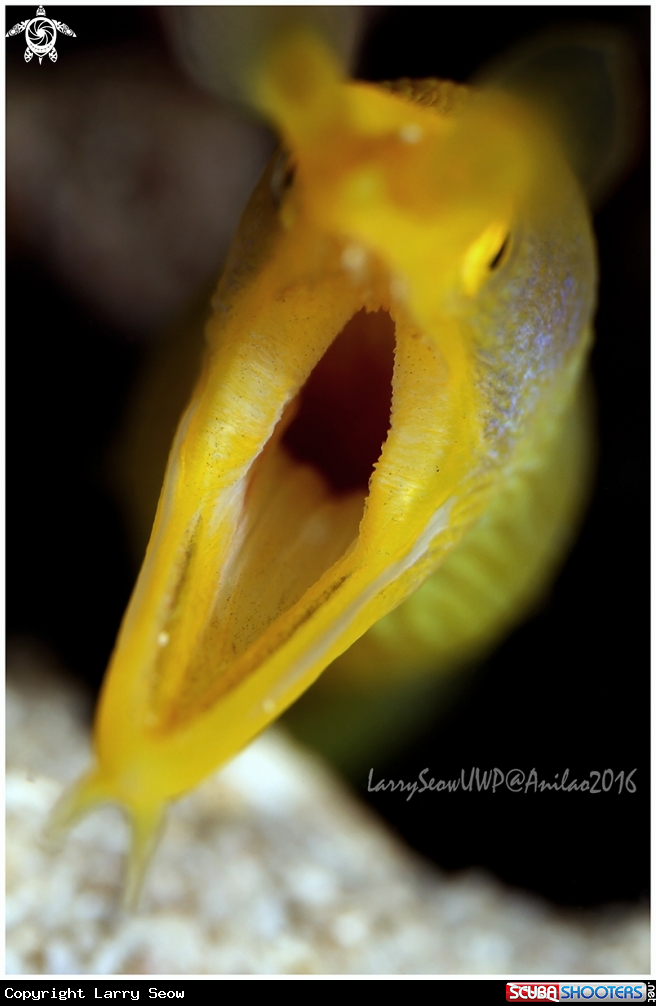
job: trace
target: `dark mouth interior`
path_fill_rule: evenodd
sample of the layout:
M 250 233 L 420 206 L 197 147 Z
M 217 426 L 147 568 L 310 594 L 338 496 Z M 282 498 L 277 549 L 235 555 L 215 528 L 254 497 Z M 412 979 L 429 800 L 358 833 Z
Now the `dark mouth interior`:
M 395 351 L 395 325 L 388 312 L 359 310 L 346 324 L 315 367 L 270 440 L 251 465 L 236 529 L 218 588 L 213 584 L 213 612 L 206 622 L 174 703 L 162 713 L 175 723 L 187 720 L 196 710 L 205 709 L 241 681 L 260 657 L 247 656 L 252 647 L 281 645 L 275 632 L 267 639 L 267 631 L 302 599 L 349 551 L 357 540 L 365 508 L 369 481 L 389 431 Z M 176 656 L 168 647 L 161 654 L 162 667 Z M 195 558 L 191 558 L 186 574 L 189 581 Z
M 282 437 L 282 443 L 295 458 L 320 470 L 334 492 L 340 494 L 367 487 L 390 427 L 395 338 L 395 324 L 387 311 L 367 312 L 361 309 L 344 327 L 315 368 L 299 394 L 300 404 L 297 413 Z

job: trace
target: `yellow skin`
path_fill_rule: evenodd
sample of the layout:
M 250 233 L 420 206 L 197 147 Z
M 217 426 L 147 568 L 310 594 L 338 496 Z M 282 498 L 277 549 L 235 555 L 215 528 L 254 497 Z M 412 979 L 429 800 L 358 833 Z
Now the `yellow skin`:
M 241 749 L 307 689 L 328 665 L 364 636 L 333 673 L 394 674 L 475 650 L 500 632 L 533 595 L 561 551 L 580 499 L 585 435 L 575 404 L 590 336 L 595 284 L 594 251 L 587 208 L 556 141 L 534 111 L 504 92 L 466 90 L 444 82 L 400 83 L 393 89 L 342 80 L 327 50 L 314 37 L 291 33 L 272 44 L 252 88 L 252 101 L 279 127 L 286 151 L 271 165 L 247 208 L 214 301 L 202 374 L 176 436 L 147 554 L 104 683 L 95 729 L 96 766 L 63 801 L 56 816 L 63 824 L 102 800 L 118 801 L 134 821 L 129 896 L 133 894 L 164 808 Z M 281 441 L 298 407 L 298 392 L 346 323 L 365 312 L 387 312 L 395 327 L 395 349 L 390 430 L 367 488 L 336 493 L 317 469 L 296 459 Z

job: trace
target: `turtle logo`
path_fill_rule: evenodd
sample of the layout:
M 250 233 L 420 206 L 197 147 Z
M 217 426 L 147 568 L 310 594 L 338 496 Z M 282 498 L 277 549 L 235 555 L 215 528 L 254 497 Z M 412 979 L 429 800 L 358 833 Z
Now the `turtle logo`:
M 46 12 L 43 6 L 39 6 L 33 19 L 17 23 L 6 33 L 6 37 L 17 35 L 24 31 L 27 45 L 24 56 L 27 63 L 36 55 L 41 63 L 44 56 L 48 56 L 52 62 L 56 62 L 58 56 L 55 45 L 58 30 L 65 35 L 76 37 L 75 33 L 64 23 L 45 17 Z

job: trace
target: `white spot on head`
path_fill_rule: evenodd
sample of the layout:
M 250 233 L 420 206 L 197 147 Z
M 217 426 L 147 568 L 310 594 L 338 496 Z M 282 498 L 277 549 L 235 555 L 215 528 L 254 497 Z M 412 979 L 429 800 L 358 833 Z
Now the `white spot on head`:
M 157 639 L 157 644 L 161 647 L 165 647 L 169 642 L 170 638 L 168 632 L 163 631 L 158 634 Z
M 366 266 L 368 256 L 366 250 L 362 246 L 355 244 L 349 244 L 344 249 L 341 256 L 341 263 L 344 269 L 353 274 L 360 274 Z
M 272 713 L 275 709 L 275 702 L 269 698 L 264 701 L 262 705 L 264 712 L 268 714 Z
M 399 129 L 399 137 L 402 142 L 410 144 L 414 144 L 420 142 L 424 135 L 422 127 L 416 123 L 406 123 Z

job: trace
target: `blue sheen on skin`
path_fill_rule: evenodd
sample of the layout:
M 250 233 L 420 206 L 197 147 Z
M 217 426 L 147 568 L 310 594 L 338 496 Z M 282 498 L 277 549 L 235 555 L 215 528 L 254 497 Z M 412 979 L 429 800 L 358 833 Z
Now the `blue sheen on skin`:
M 591 271 L 580 268 L 589 252 L 582 241 L 567 246 L 556 236 L 524 233 L 519 236 L 512 263 L 512 274 L 491 303 L 489 312 L 482 311 L 471 320 L 479 372 L 478 385 L 487 403 L 484 414 L 484 434 L 489 444 L 488 462 L 499 463 L 521 437 L 527 421 L 541 397 L 543 388 L 561 372 L 581 336 L 583 320 L 591 311 L 593 285 Z

